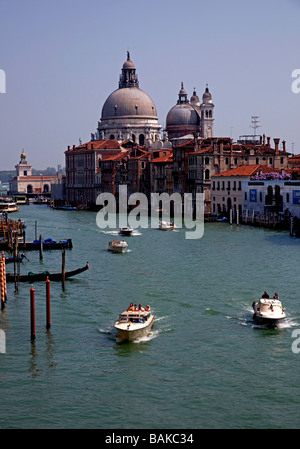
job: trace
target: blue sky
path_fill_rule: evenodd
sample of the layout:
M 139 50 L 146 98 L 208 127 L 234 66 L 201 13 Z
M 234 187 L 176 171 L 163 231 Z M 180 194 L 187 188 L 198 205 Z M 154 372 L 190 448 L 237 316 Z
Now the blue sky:
M 116 0 L 0 0 L 0 68 L 6 73 L 6 93 L 0 95 L 0 169 L 13 169 L 23 148 L 34 168 L 41 169 L 51 166 L 64 165 L 64 152 L 67 146 L 90 140 L 90 134 L 96 129 L 103 104 L 110 93 L 118 87 L 119 76 L 128 50 L 136 67 L 141 88 L 152 98 L 156 106 L 160 122 L 164 127 L 168 111 L 176 104 L 182 80 L 190 98 L 194 87 L 201 97 L 208 83 L 215 106 L 215 136 L 231 136 L 236 139 L 243 134 L 252 134 L 251 115 L 259 116 L 260 126 L 256 132 L 287 141 L 287 151 L 300 153 L 300 95 L 292 92 L 292 71 L 300 68 L 300 0 L 188 0 L 184 1 L 172 0 L 132 0 L 128 2 Z

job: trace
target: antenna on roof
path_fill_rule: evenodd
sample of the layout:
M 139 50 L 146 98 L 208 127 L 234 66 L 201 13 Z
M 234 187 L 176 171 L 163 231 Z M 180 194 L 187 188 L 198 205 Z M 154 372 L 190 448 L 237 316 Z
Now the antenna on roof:
M 258 116 L 253 116 L 251 117 L 252 121 L 251 119 L 252 124 L 251 126 L 254 130 L 254 136 L 256 136 L 256 130 L 259 126 L 260 127 L 262 126 L 256 124 L 260 122 L 259 120 L 256 120 L 260 117 Z

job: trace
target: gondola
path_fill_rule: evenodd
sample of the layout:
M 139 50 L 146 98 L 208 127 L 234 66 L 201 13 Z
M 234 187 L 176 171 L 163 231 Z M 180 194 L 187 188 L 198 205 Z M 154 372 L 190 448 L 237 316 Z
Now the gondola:
M 40 273 L 34 273 L 30 272 L 26 275 L 22 275 L 16 276 L 17 282 L 33 282 L 44 281 L 48 279 L 51 281 L 62 281 L 63 277 L 63 272 L 51 272 L 45 271 Z M 75 276 L 89 269 L 89 264 L 87 263 L 84 267 L 71 271 L 65 272 L 65 279 Z M 6 282 L 15 282 L 15 275 L 10 273 L 6 273 Z

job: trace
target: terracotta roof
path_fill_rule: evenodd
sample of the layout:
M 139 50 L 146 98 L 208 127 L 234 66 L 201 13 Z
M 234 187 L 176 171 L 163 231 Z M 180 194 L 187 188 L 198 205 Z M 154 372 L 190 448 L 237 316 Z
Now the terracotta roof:
M 265 165 L 257 164 L 253 165 L 245 165 L 237 167 L 221 173 L 211 176 L 214 177 L 219 177 L 240 176 L 252 176 L 259 172 L 266 173 L 272 173 L 280 171 L 280 170 L 269 167 Z
M 169 153 L 168 155 L 159 157 L 152 160 L 151 162 L 154 163 L 162 163 L 173 162 L 173 156 L 172 152 L 171 154 Z
M 91 141 L 73 148 L 74 147 L 68 147 L 68 151 L 75 151 L 97 149 L 121 149 L 121 147 L 119 143 L 115 140 L 109 139 L 106 140 L 92 141 Z

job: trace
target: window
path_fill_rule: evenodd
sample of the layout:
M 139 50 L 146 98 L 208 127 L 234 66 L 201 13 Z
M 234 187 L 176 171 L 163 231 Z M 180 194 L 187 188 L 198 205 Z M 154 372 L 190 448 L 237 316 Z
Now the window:
M 222 190 L 225 190 L 225 183 L 226 182 L 222 181 Z
M 210 172 L 209 169 L 206 169 L 205 172 L 205 180 L 209 180 L 210 176 Z
M 287 191 L 286 196 L 286 203 L 289 203 L 289 194 Z
M 259 158 L 257 156 L 256 161 L 257 166 L 259 163 Z
M 245 201 L 247 201 L 247 192 L 245 192 Z

